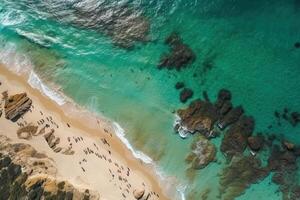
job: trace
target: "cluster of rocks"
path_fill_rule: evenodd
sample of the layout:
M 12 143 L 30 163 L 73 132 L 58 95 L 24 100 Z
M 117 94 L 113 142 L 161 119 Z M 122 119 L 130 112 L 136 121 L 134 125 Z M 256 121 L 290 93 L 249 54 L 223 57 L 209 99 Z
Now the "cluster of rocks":
M 55 136 L 54 133 L 55 132 L 54 129 L 51 129 L 50 132 L 46 133 L 44 136 L 45 139 L 49 147 L 56 153 L 58 153 L 62 151 L 63 154 L 68 155 L 73 155 L 75 152 L 70 148 L 68 148 L 64 150 L 63 149 L 62 147 L 58 147 L 58 146 L 60 142 L 60 138 Z
M 180 100 L 182 103 L 186 103 L 190 98 L 192 98 L 194 93 L 193 92 L 191 89 L 185 87 L 185 84 L 182 82 L 178 82 L 175 84 L 175 88 L 178 90 L 182 90 L 180 92 Z
M 158 67 L 159 69 L 166 68 L 170 70 L 175 69 L 179 71 L 180 69 L 185 67 L 189 64 L 190 64 L 195 60 L 196 56 L 194 52 L 192 50 L 188 45 L 184 44 L 182 40 L 178 34 L 173 32 L 167 38 L 166 37 L 165 44 L 169 45 L 171 49 L 169 53 L 162 55 L 159 62 Z
M 26 93 L 19 93 L 21 94 L 16 94 L 8 97 L 4 95 L 3 94 L 3 98 L 5 102 L 4 108 L 5 114 L 6 119 L 10 120 L 14 122 L 15 122 L 21 117 L 30 109 L 32 102 L 32 100 L 28 97 Z
M 297 179 L 298 173 L 298 169 L 297 161 L 300 155 L 300 148 L 293 144 L 287 141 L 283 141 L 281 146 L 276 144 L 272 145 L 271 150 L 271 154 L 268 160 L 268 167 L 271 172 L 273 172 L 272 180 L 275 184 L 279 185 L 279 188 L 283 195 L 283 199 L 291 200 L 298 199 L 300 195 L 300 185 Z
M 281 111 L 283 112 L 277 111 L 274 112 L 274 116 L 276 117 L 278 125 L 281 125 L 281 119 L 282 119 L 288 122 L 293 126 L 295 127 L 296 126 L 300 123 L 300 113 L 295 111 L 291 112 L 286 108 Z
M 267 168 L 263 167 L 260 160 L 252 156 L 234 156 L 231 161 L 227 167 L 223 169 L 220 175 L 220 191 L 221 199 L 228 200 L 234 199 L 244 193 L 245 190 L 252 184 L 257 183 L 262 180 L 267 176 L 269 172 Z
M 208 138 L 213 137 L 217 134 L 213 129 L 215 124 L 218 120 L 222 120 L 223 126 L 224 126 L 228 123 L 227 118 L 221 117 L 230 111 L 229 109 L 225 112 L 222 111 L 223 107 L 227 105 L 223 104 L 220 99 L 224 97 L 219 95 L 218 101 L 214 104 L 209 101 L 197 99 L 191 102 L 187 109 L 180 109 L 176 112 L 180 118 L 179 126 L 183 126 L 187 128 L 185 129 L 192 134 L 196 133 L 196 132 L 200 133 Z M 221 94 L 226 90 L 221 90 L 220 93 Z M 227 90 L 226 93 L 231 94 Z
M 190 164 L 193 169 L 201 169 L 205 167 L 211 162 L 215 160 L 216 150 L 215 146 L 207 139 L 203 136 L 201 135 L 192 143 L 191 147 L 192 151 L 186 158 L 186 162 Z

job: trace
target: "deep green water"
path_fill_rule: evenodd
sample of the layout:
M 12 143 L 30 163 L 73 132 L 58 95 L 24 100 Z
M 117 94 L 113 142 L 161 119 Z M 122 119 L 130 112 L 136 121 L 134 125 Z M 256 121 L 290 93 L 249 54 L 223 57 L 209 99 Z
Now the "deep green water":
M 243 105 L 247 114 L 255 116 L 256 132 L 273 133 L 280 135 L 300 145 L 300 130 L 283 121 L 281 126 L 276 125 L 274 110 L 282 110 L 286 107 L 293 111 L 300 111 L 300 49 L 294 48 L 294 43 L 300 40 L 300 0 L 242 0 L 238 1 L 232 0 L 184 0 L 118 1 L 129 5 L 146 16 L 151 24 L 150 41 L 146 43 L 137 43 L 132 50 L 123 49 L 113 44 L 111 37 L 92 30 L 74 26 L 67 22 L 57 20 L 47 10 L 47 6 L 40 1 L 28 0 L 17 1 L 9 0 L 0 0 L 0 58 L 3 63 L 24 65 L 21 59 L 24 55 L 31 60 L 35 70 L 41 78 L 50 80 L 60 86 L 62 91 L 77 103 L 93 112 L 100 113 L 118 123 L 124 128 L 127 138 L 134 147 L 150 156 L 166 176 L 176 177 L 182 185 L 187 185 L 186 194 L 193 193 L 199 199 L 202 192 L 209 188 L 211 189 L 208 199 L 217 199 L 219 186 L 218 175 L 226 161 L 218 151 L 218 163 L 212 163 L 206 168 L 196 172 L 193 181 L 187 178 L 187 166 L 184 160 L 189 151 L 192 138 L 183 140 L 173 133 L 174 110 L 187 106 L 179 103 L 179 92 L 173 87 L 177 81 L 184 81 L 186 85 L 194 90 L 194 98 L 201 97 L 202 91 L 207 91 L 211 99 L 215 100 L 218 90 L 225 87 L 232 92 L 235 105 Z M 158 70 L 156 66 L 162 53 L 169 49 L 162 41 L 173 31 L 178 32 L 186 43 L 193 49 L 197 56 L 196 61 L 181 72 Z M 270 176 L 260 183 L 253 186 L 237 199 L 281 199 L 281 194 L 277 192 L 277 185 L 269 184 Z M 54 5 L 60 1 L 46 0 L 48 4 Z M 221 138 L 212 140 L 216 145 L 220 144 Z M 205 68 L 205 63 L 211 63 L 212 69 Z M 115 6 L 116 0 L 106 3 Z M 266 128 L 272 124 L 272 129 Z

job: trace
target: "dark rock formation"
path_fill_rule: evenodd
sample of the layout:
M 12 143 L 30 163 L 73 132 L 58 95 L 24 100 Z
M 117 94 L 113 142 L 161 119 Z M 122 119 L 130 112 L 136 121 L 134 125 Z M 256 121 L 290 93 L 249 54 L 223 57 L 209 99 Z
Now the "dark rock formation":
M 176 89 L 178 90 L 183 88 L 184 87 L 184 83 L 182 82 L 177 82 L 175 86 Z
M 251 117 L 242 116 L 236 123 L 231 126 L 225 134 L 224 138 L 222 141 L 221 147 L 221 151 L 230 159 L 231 159 L 231 157 L 237 154 L 242 154 L 247 146 L 247 139 L 252 133 L 254 129 L 254 119 Z
M 294 45 L 295 48 L 300 48 L 300 42 L 296 42 Z
M 250 185 L 258 182 L 262 180 L 267 176 L 269 172 L 266 168 L 262 167 L 260 160 L 251 156 L 247 157 L 243 156 L 239 157 L 234 156 L 232 160 L 228 167 L 224 168 L 220 176 L 220 184 L 221 186 L 220 191 L 221 199 L 228 200 L 234 199 L 244 193 L 244 192 Z
M 8 119 L 14 122 L 18 120 L 21 117 L 30 109 L 32 102 L 32 101 L 29 97 L 28 98 L 26 93 L 22 93 L 20 94 L 16 94 L 11 96 L 5 100 L 5 107 L 4 105 L 5 111 L 5 115 L 6 119 Z
M 172 33 L 167 39 L 166 37 L 165 43 L 169 45 L 171 48 L 171 52 L 162 56 L 158 65 L 158 69 L 165 68 L 166 68 L 170 70 L 173 69 L 179 70 L 184 67 L 188 64 L 192 63 L 195 59 L 196 57 L 194 53 L 187 45 L 183 43 L 180 37 L 176 33 Z
M 225 115 L 225 116 L 221 118 L 218 124 L 218 127 L 223 130 L 224 129 L 229 125 L 230 125 L 238 121 L 240 117 L 244 112 L 243 108 L 240 106 L 237 107 L 232 109 Z
M 215 146 L 207 139 L 203 136 L 200 135 L 192 144 L 191 146 L 192 152 L 187 156 L 186 161 L 188 163 L 190 163 L 193 169 L 201 169 L 205 167 L 211 162 L 215 160 L 216 150 Z
M 177 113 L 179 116 L 181 120 L 181 126 L 184 126 L 192 133 L 198 132 L 208 137 L 212 134 L 213 124 L 217 121 L 218 117 L 218 113 L 216 108 L 212 103 L 204 101 L 199 100 L 195 100 L 190 104 L 188 108 L 178 110 Z
M 264 137 L 262 136 L 250 136 L 247 141 L 249 146 L 251 150 L 256 151 L 258 151 L 263 148 L 264 142 Z
M 297 153 L 293 151 L 286 150 L 280 149 L 279 145 L 275 145 L 272 147 L 272 151 L 270 156 L 268 160 L 268 167 L 274 174 L 271 181 L 278 185 L 280 190 L 283 194 L 283 200 L 297 199 L 299 196 L 298 197 L 299 191 L 300 185 L 298 184 L 297 175 L 298 166 L 297 165 Z M 297 198 L 291 198 L 293 197 L 297 197 Z
M 231 95 L 230 91 L 225 89 L 221 89 L 218 94 L 218 96 L 216 104 L 217 108 L 220 109 L 223 107 L 224 103 L 228 102 L 226 101 L 231 101 Z
M 180 93 L 180 101 L 183 103 L 187 102 L 187 99 L 188 101 L 191 97 L 192 99 L 193 93 L 193 91 L 192 90 L 188 88 L 184 88 Z

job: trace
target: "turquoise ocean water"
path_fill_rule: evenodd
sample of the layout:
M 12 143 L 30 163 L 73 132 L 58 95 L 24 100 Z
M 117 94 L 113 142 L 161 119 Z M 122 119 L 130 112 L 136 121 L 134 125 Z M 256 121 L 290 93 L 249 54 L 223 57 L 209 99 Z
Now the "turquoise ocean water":
M 173 111 L 186 106 L 179 102 L 179 92 L 173 87 L 177 81 L 181 81 L 194 90 L 194 98 L 201 97 L 202 91 L 207 91 L 211 99 L 215 101 L 218 90 L 225 87 L 232 92 L 234 105 L 242 104 L 247 114 L 254 116 L 256 123 L 255 132 L 270 133 L 281 135 L 293 142 L 300 144 L 300 128 L 283 121 L 281 126 L 277 125 L 274 115 L 275 110 L 282 110 L 286 107 L 294 111 L 300 111 L 300 49 L 294 48 L 294 43 L 300 40 L 300 0 L 294 0 L 180 0 L 135 0 L 97 1 L 19 0 L 0 0 L 0 62 L 24 65 L 25 57 L 30 59 L 36 73 L 43 79 L 54 83 L 59 86 L 61 91 L 80 105 L 93 112 L 100 113 L 121 125 L 126 133 L 126 137 L 135 149 L 140 150 L 150 156 L 164 174 L 169 177 L 175 177 L 180 185 L 185 186 L 185 199 L 201 199 L 201 194 L 209 189 L 208 199 L 219 199 L 219 179 L 218 175 L 225 164 L 225 160 L 221 152 L 216 153 L 218 161 L 199 171 L 190 172 L 185 162 L 193 137 L 183 140 L 173 132 L 174 115 Z M 82 2 L 81 6 L 92 6 L 99 2 L 115 7 L 121 4 L 127 5 L 148 19 L 151 26 L 149 36 L 149 41 L 145 43 L 136 43 L 133 49 L 128 50 L 114 45 L 110 36 L 94 30 L 81 27 L 55 17 L 56 5 L 63 3 L 67 5 L 73 2 Z M 156 66 L 162 53 L 168 51 L 168 47 L 164 44 L 164 39 L 173 31 L 179 33 L 185 43 L 189 45 L 197 55 L 195 62 L 180 72 L 163 70 L 158 70 Z M 270 184 L 270 176 L 261 182 L 250 187 L 239 199 L 281 199 L 281 195 L 276 185 Z M 216 138 L 211 141 L 219 147 L 222 138 Z M 267 128 L 272 124 L 272 129 Z

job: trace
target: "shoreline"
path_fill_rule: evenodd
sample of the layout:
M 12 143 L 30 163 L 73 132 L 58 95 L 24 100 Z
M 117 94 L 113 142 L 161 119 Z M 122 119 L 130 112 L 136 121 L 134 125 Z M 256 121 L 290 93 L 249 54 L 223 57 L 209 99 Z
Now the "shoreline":
M 111 135 L 112 132 L 116 137 L 115 130 L 116 122 L 112 122 L 107 119 L 101 117 L 97 117 L 92 113 L 90 113 L 77 105 L 72 103 L 68 101 L 61 106 L 56 102 L 44 94 L 42 94 L 40 90 L 31 86 L 28 81 L 29 79 L 28 74 L 17 74 L 13 72 L 4 65 L 0 64 L 1 76 L 2 76 L 9 80 L 9 82 L 15 82 L 21 85 L 25 90 L 29 96 L 33 96 L 36 99 L 44 106 L 49 110 L 54 113 L 58 115 L 62 122 L 66 122 L 72 124 L 72 126 L 80 130 L 84 133 L 89 137 L 95 139 L 99 138 L 101 136 L 107 136 L 107 129 Z M 142 162 L 142 160 L 134 155 L 133 156 L 134 152 L 143 153 L 132 149 L 128 149 L 119 136 L 117 138 L 113 137 L 110 141 L 110 143 L 115 151 L 118 152 L 119 156 L 123 156 L 123 158 L 133 171 L 135 171 L 140 176 L 145 177 L 151 186 L 152 189 L 159 193 L 160 197 L 159 199 L 168 199 L 166 196 L 166 192 L 162 186 L 164 180 L 159 180 L 161 179 L 155 170 L 155 164 L 153 163 L 149 164 Z M 97 126 L 97 125 L 100 122 L 102 130 L 101 132 Z M 87 118 L 86 118 L 88 114 L 90 116 Z

